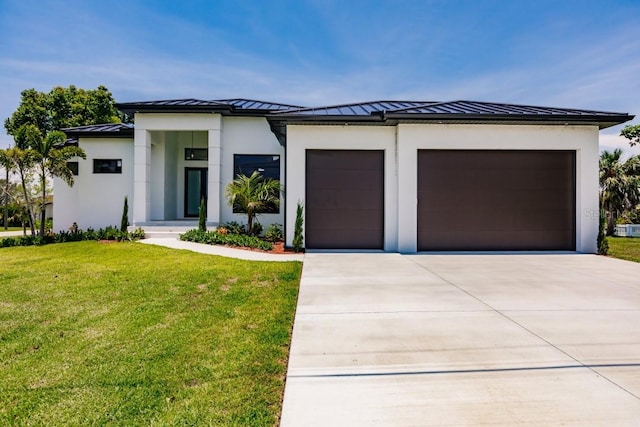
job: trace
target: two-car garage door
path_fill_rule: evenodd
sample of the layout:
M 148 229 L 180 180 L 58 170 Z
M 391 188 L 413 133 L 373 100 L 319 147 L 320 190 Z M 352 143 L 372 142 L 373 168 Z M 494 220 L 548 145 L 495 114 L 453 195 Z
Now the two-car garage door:
M 417 242 L 419 251 L 451 250 L 575 250 L 575 151 L 479 150 L 419 150 L 417 161 Z M 384 151 L 378 150 L 306 150 L 306 213 L 305 234 L 307 247 L 321 249 L 384 249 Z
M 418 250 L 575 250 L 575 151 L 471 150 L 419 150 L 418 158 Z

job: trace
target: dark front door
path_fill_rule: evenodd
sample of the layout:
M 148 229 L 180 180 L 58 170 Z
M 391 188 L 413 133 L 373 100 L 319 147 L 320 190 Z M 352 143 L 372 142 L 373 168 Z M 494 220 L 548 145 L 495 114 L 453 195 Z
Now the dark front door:
M 462 150 L 419 150 L 418 155 L 418 250 L 575 250 L 576 207 L 575 200 L 575 151 L 554 151 L 506 150 L 502 151 Z
M 305 225 L 306 247 L 314 249 L 383 249 L 384 239 L 384 151 L 372 150 L 306 150 L 306 220 Z
M 207 193 L 207 168 L 185 168 L 184 215 L 186 217 L 198 217 L 200 201 L 203 197 L 205 200 L 205 205 L 206 207 Z

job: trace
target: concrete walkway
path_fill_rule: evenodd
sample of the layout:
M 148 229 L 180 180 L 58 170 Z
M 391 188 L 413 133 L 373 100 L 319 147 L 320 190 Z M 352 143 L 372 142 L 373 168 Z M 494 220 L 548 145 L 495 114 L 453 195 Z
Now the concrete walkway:
M 2 229 L 0 229 L 0 238 L 7 237 L 15 237 L 24 235 L 24 233 L 22 230 L 18 231 L 5 231 Z M 26 233 L 30 235 L 30 231 L 29 231 Z
M 640 426 L 640 264 L 591 255 L 422 255 L 404 256 L 396 254 L 306 254 L 304 265 L 287 378 L 281 426 L 443 426 L 512 425 Z
M 215 245 L 211 245 L 182 241 L 175 238 L 149 238 L 138 241 L 141 243 L 157 245 L 163 246 L 175 249 L 181 249 L 201 253 L 245 260 L 254 261 L 303 261 L 305 254 L 272 254 L 264 252 L 245 250 Z

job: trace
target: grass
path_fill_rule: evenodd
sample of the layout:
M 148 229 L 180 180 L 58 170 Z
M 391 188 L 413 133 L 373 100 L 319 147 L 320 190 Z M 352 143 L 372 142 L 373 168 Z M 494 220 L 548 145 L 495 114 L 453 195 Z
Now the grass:
M 46 425 L 50 426 L 135 425 L 169 426 L 180 425 L 268 426 L 278 424 L 288 352 L 301 268 L 301 263 L 264 263 L 241 261 L 133 243 L 76 242 L 38 247 L 0 248 L 0 425 Z
M 609 250 L 609 255 L 618 258 L 631 261 L 640 262 L 640 238 L 609 237 L 608 236 Z

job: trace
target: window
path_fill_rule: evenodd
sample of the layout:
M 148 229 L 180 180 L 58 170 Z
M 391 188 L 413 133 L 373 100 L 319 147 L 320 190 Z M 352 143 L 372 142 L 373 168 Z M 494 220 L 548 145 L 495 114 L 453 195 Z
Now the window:
M 234 157 L 234 178 L 242 174 L 249 176 L 255 171 L 257 171 L 265 178 L 279 180 L 280 178 L 280 155 L 242 155 L 236 154 Z
M 257 171 L 266 179 L 280 180 L 280 155 L 244 155 L 236 154 L 234 157 L 234 179 L 240 175 L 250 176 L 253 172 Z M 271 205 L 259 213 L 279 213 L 279 206 Z M 246 212 L 239 207 L 234 205 L 233 212 L 236 213 L 244 213 Z
M 185 148 L 185 160 L 208 160 L 208 149 L 206 148 Z
M 76 161 L 70 161 L 66 163 L 69 170 L 71 170 L 73 176 L 78 176 L 79 170 L 79 163 Z
M 93 159 L 93 173 L 96 174 L 102 173 L 111 174 L 122 174 L 122 159 Z

